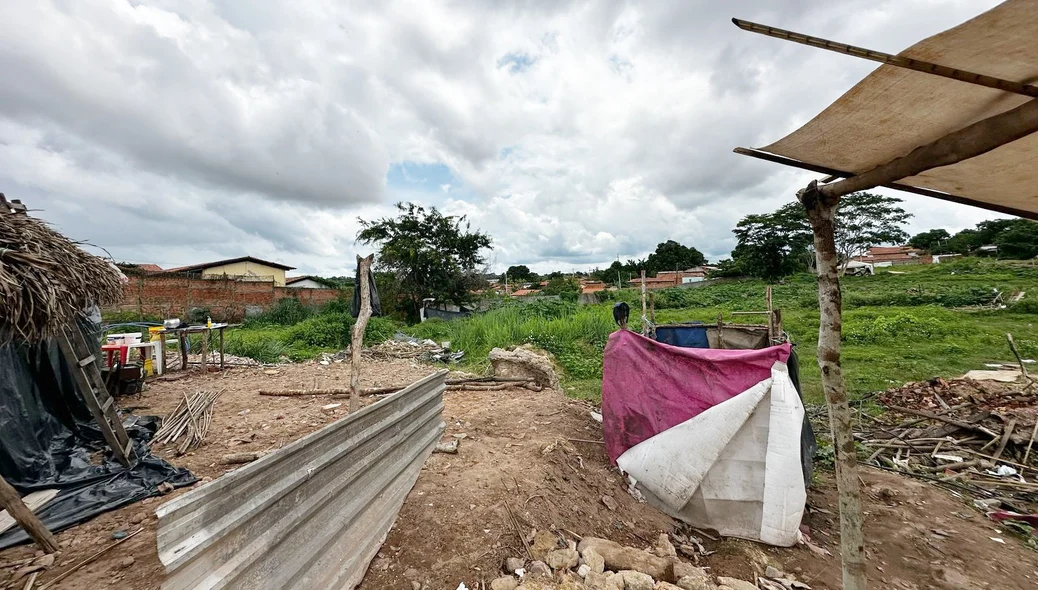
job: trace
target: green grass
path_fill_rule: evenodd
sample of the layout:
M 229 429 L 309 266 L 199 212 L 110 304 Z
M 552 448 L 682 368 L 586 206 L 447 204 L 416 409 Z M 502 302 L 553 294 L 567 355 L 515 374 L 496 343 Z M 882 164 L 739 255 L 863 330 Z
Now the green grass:
M 843 364 L 849 393 L 856 398 L 910 381 L 956 376 L 990 362 L 1013 362 L 1004 334 L 1011 331 L 1023 357 L 1038 358 L 1038 264 L 969 259 L 950 264 L 898 267 L 871 277 L 844 278 Z M 531 344 L 550 351 L 557 359 L 565 392 L 575 398 L 600 401 L 603 348 L 614 327 L 611 311 L 612 301 L 588 307 L 558 300 L 507 305 L 460 321 L 431 320 L 411 327 L 386 318 L 373 318 L 364 337 L 367 344 L 382 342 L 399 330 L 421 338 L 451 342 L 451 348 L 467 352 L 462 368 L 480 372 L 488 367 L 487 355 L 492 348 Z M 250 320 L 245 328 L 228 333 L 227 352 L 271 363 L 283 356 L 296 360 L 312 358 L 323 351 L 341 350 L 348 343 L 353 323 L 343 302 L 336 302 L 321 310 L 298 309 L 287 301 L 259 319 Z M 689 289 L 673 289 L 655 293 L 657 323 L 696 320 L 713 323 L 721 313 L 729 322 L 733 311 L 757 311 L 765 308 L 763 281 L 738 280 Z M 784 327 L 798 348 L 805 396 L 810 403 L 822 403 L 819 372 L 815 359 L 819 321 L 815 278 L 807 274 L 789 278 L 773 288 L 774 305 L 783 311 Z M 976 306 L 992 302 L 996 289 L 1008 295 L 1016 291 L 1027 291 L 1026 299 L 1009 309 L 980 312 Z M 640 294 L 634 290 L 606 293 L 607 297 L 632 303 L 631 329 L 640 330 Z M 763 316 L 735 316 L 740 323 L 765 321 Z

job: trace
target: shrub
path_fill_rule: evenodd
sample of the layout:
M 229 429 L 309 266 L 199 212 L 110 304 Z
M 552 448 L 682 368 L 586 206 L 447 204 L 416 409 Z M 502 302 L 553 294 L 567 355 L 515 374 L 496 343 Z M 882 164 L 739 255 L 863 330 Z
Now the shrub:
M 314 314 L 313 310 L 305 306 L 296 299 L 291 297 L 287 297 L 281 299 L 270 309 L 250 319 L 245 323 L 252 325 L 274 325 L 291 326 L 299 323 L 309 318 Z
M 922 318 L 904 312 L 891 316 L 880 316 L 866 321 L 850 329 L 846 334 L 845 339 L 851 342 L 862 344 L 872 344 L 902 339 L 906 340 L 930 338 L 947 335 L 955 331 L 935 317 Z

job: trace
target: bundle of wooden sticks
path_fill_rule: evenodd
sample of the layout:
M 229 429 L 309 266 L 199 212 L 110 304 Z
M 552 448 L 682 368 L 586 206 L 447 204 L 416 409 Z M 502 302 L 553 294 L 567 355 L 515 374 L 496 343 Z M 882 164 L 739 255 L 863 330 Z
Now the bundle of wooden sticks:
M 197 447 L 205 437 L 208 432 L 212 422 L 214 404 L 223 392 L 199 391 L 189 398 L 186 394 L 175 409 L 164 419 L 161 427 L 152 439 L 157 443 L 170 444 L 175 443 L 182 437 L 186 437 L 177 447 L 177 454 L 183 454 Z

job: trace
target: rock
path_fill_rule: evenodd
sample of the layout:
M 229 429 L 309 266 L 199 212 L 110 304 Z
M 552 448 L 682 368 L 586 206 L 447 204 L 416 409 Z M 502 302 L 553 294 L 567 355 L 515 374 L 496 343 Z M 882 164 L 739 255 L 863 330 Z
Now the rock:
M 132 516 L 130 520 L 131 524 L 139 524 L 147 519 L 147 514 L 142 512 L 141 513 L 137 513 Z
M 558 547 L 558 539 L 551 531 L 542 530 L 536 532 L 530 548 L 531 555 L 537 560 L 544 560 L 547 554 Z
M 707 576 L 705 570 L 696 566 L 683 562 L 676 558 L 669 558 L 670 560 L 673 573 L 672 579 L 677 580 L 686 577 L 693 577 L 699 575 Z
M 577 570 L 577 575 L 583 578 L 587 576 L 591 571 L 591 567 L 585 563 L 580 565 Z
M 33 560 L 33 565 L 38 565 L 45 568 L 49 567 L 53 565 L 55 560 L 55 554 L 45 554 Z
M 585 585 L 588 590 L 614 590 L 615 586 L 607 584 L 609 577 L 605 574 L 592 571 L 585 576 L 584 581 Z
M 622 578 L 624 582 L 624 590 L 654 590 L 655 580 L 650 576 L 641 572 L 630 570 L 624 570 L 617 572 Z
M 494 375 L 498 377 L 511 378 L 522 378 L 529 379 L 541 386 L 555 389 L 559 389 L 559 381 L 550 356 L 546 353 L 527 346 L 522 346 L 510 351 L 497 348 L 491 350 L 488 356 L 493 368 Z
M 542 576 L 551 577 L 552 573 L 551 569 L 549 568 L 547 564 L 541 561 L 532 561 L 526 571 L 527 576 Z
M 787 575 L 785 573 L 770 565 L 765 568 L 764 576 L 770 578 L 783 578 Z
M 506 559 L 504 563 L 504 570 L 506 573 L 513 574 L 519 569 L 523 568 L 525 564 L 523 559 L 511 557 Z
M 590 549 L 604 558 L 605 568 L 616 571 L 625 570 L 637 571 L 648 575 L 653 578 L 673 583 L 682 577 L 694 574 L 698 569 L 673 557 L 669 558 L 663 558 L 639 549 L 623 546 L 609 540 L 592 537 L 585 537 L 577 548 L 583 553 Z
M 125 538 L 129 535 L 123 530 L 115 530 L 110 534 L 110 538 L 114 540 L 120 540 Z
M 505 577 L 500 577 L 492 581 L 490 585 L 491 590 L 514 590 L 520 585 L 517 579 L 511 576 L 503 576 Z
M 558 590 L 587 590 L 586 586 L 580 578 L 572 574 L 564 574 L 558 586 Z
M 567 570 L 577 566 L 579 557 L 578 551 L 567 548 L 552 551 L 547 554 L 545 561 L 552 569 L 563 570 Z
M 157 490 L 159 494 L 164 495 L 174 491 L 174 487 L 171 483 L 167 482 L 163 482 L 158 485 Z
M 758 590 L 756 584 L 741 580 L 727 577 L 718 577 L 717 581 L 720 586 L 727 586 L 733 590 Z
M 553 584 L 549 584 L 538 580 L 524 580 L 523 584 L 517 587 L 516 590 L 556 590 L 556 588 Z
M 654 549 L 657 556 L 666 558 L 667 557 L 676 557 L 677 553 L 673 545 L 670 541 L 669 536 L 665 533 L 660 533 L 659 535 Z
M 671 584 L 667 582 L 659 581 L 661 582 L 657 582 L 654 590 L 682 590 L 681 587 Z
M 704 569 L 699 568 L 701 573 L 696 575 L 691 575 L 680 578 L 676 583 L 677 587 L 683 590 L 715 590 L 716 586 Z
M 420 590 L 422 589 L 422 585 L 417 581 L 411 581 L 411 584 L 412 590 Z
M 125 569 L 133 566 L 135 562 L 135 558 L 132 556 L 127 556 L 120 559 L 117 566 L 121 569 Z
M 452 441 L 440 443 L 434 448 L 434 452 L 438 453 L 451 454 L 458 454 L 458 440 L 452 440 Z
M 603 495 L 601 498 L 602 503 L 606 506 L 609 510 L 614 511 L 619 507 L 615 500 L 611 496 L 607 495 Z
M 420 573 L 417 569 L 413 568 L 408 568 L 402 574 L 404 578 L 411 581 L 417 581 L 420 577 Z
M 605 570 L 603 557 L 592 548 L 588 548 L 581 554 L 585 563 L 589 566 L 591 571 L 597 573 L 603 573 Z

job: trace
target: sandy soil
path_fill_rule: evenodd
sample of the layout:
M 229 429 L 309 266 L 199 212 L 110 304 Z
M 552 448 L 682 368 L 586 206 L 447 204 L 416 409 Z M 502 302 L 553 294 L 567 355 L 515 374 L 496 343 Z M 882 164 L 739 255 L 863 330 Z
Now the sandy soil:
M 428 461 L 361 589 L 409 588 L 413 578 L 435 590 L 496 578 L 503 558 L 522 555 L 521 541 L 506 519 L 508 505 L 527 533 L 535 529 L 606 537 L 635 547 L 648 547 L 658 532 L 673 530 L 674 521 L 630 497 L 619 474 L 609 466 L 601 444 L 601 427 L 589 417 L 587 406 L 553 391 L 449 391 L 445 396 L 446 440 L 460 438 L 458 455 L 434 454 Z M 955 590 L 971 588 L 1031 589 L 1038 586 L 1038 556 L 964 500 L 927 484 L 866 467 L 861 474 L 866 488 L 866 530 L 870 577 L 874 588 Z M 203 389 L 225 391 L 216 406 L 213 427 L 204 445 L 194 452 L 177 458 L 172 449 L 157 447 L 155 452 L 203 478 L 215 478 L 229 470 L 215 461 L 228 452 L 273 450 L 345 415 L 346 400 L 325 397 L 279 398 L 258 396 L 259 389 L 345 387 L 349 378 L 348 363 L 312 364 L 240 369 L 155 382 L 141 397 L 120 400 L 140 414 L 165 415 L 184 394 Z M 109 543 L 113 530 L 144 531 L 60 583 L 60 588 L 91 590 L 116 586 L 130 590 L 160 588 L 162 573 L 155 546 L 155 508 L 182 490 L 111 512 L 57 535 L 65 550 L 39 578 L 38 586 Z M 779 549 L 736 540 L 705 541 L 706 548 L 717 552 L 702 561 L 716 574 L 751 579 L 769 563 L 793 573 L 816 589 L 839 589 L 839 558 L 818 555 L 803 547 Z M 838 512 L 831 474 L 823 474 L 809 498 L 807 525 L 815 543 L 838 553 Z M 407 361 L 365 361 L 362 383 L 366 387 L 402 385 L 433 372 L 436 368 Z M 0 551 L 0 588 L 21 588 L 25 581 L 10 579 L 17 566 L 4 565 L 34 555 L 33 545 Z M 344 405 L 332 411 L 321 411 L 321 406 L 332 402 Z

